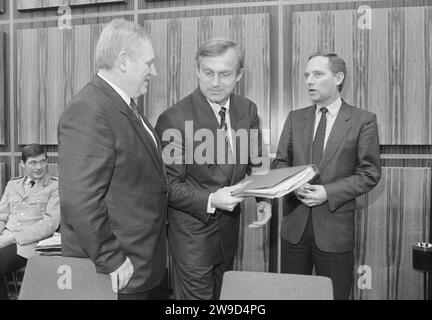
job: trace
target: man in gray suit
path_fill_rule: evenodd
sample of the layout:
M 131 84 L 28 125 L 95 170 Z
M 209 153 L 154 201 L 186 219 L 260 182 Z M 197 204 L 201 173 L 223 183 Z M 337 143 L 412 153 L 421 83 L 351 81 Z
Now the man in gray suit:
M 353 274 L 354 214 L 356 207 L 356 197 L 368 192 L 377 184 L 381 176 L 379 143 L 376 114 L 348 105 L 340 96 L 346 76 L 346 66 L 344 61 L 335 54 L 317 53 L 310 56 L 304 75 L 309 96 L 314 105 L 290 112 L 284 126 L 280 139 L 276 157 L 272 167 L 294 166 L 314 163 L 319 167 L 320 175 L 314 182 L 302 186 L 286 199 L 281 229 L 282 245 L 282 272 L 311 275 L 314 265 L 316 274 L 332 278 L 335 299 L 345 299 L 349 297 Z
M 149 36 L 140 25 L 120 19 L 111 21 L 102 32 L 96 48 L 96 61 L 100 71 L 71 101 L 61 117 L 58 128 L 59 146 L 59 170 L 60 182 L 62 251 L 64 256 L 79 257 L 89 257 L 95 264 L 98 272 L 110 274 L 114 291 L 119 293 L 119 299 L 145 299 L 149 297 L 150 290 L 159 284 L 164 274 L 166 261 L 165 224 L 167 205 L 167 185 L 165 168 L 162 161 L 160 142 L 150 123 L 139 111 L 133 100 L 146 93 L 150 76 L 157 74 L 154 65 L 155 53 Z

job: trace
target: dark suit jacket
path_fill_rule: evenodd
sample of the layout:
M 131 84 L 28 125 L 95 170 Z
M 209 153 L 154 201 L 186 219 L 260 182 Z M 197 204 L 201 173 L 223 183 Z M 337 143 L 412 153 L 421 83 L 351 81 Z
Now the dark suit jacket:
M 380 154 L 376 114 L 353 107 L 342 101 L 342 105 L 335 121 L 324 151 L 319 167 L 321 183 L 325 189 L 328 197 L 328 201 L 311 209 L 315 241 L 318 248 L 323 251 L 332 252 L 341 252 L 353 250 L 354 244 L 354 213 L 356 206 L 355 198 L 370 191 L 378 182 L 381 176 Z M 290 112 L 284 126 L 280 139 L 276 157 L 272 165 L 273 167 L 294 166 L 312 163 L 312 147 L 316 105 Z M 281 228 L 281 236 L 291 243 L 295 244 L 299 242 L 306 225 L 310 209 L 299 201 L 292 193 L 286 197 L 284 215 Z
M 91 257 L 99 273 L 110 273 L 120 267 L 128 255 L 134 267 L 134 274 L 128 285 L 121 293 L 144 291 L 156 286 L 161 280 L 165 269 L 166 255 L 166 234 L 167 186 L 165 170 L 162 162 L 160 150 L 156 148 L 150 136 L 138 121 L 131 109 L 117 93 L 102 79 L 96 75 L 71 101 L 62 115 L 58 126 L 59 150 L 59 187 L 61 203 L 61 230 L 63 255 L 75 257 Z
M 209 150 L 211 161 L 201 164 L 183 159 L 182 164 L 175 164 L 167 165 L 169 183 L 168 238 L 171 251 L 176 261 L 188 264 L 207 266 L 223 262 L 230 264 L 237 248 L 238 238 L 240 205 L 232 212 L 226 212 L 216 209 L 215 218 L 210 219 L 211 215 L 207 213 L 207 207 L 209 195 L 222 187 L 233 185 L 243 178 L 247 172 L 251 170 L 252 158 L 246 156 L 244 163 L 240 164 L 239 152 L 240 146 L 236 143 L 237 157 L 237 164 L 216 164 L 217 153 L 213 150 Z M 199 88 L 191 94 L 164 112 L 157 121 L 156 130 L 162 141 L 166 129 L 176 129 L 181 143 L 177 146 L 184 158 L 187 145 L 193 143 L 193 150 L 203 142 L 199 141 L 192 142 L 194 133 L 200 129 L 209 129 L 214 137 L 219 126 L 218 121 L 205 97 Z M 241 128 L 245 129 L 249 135 L 250 129 L 259 129 L 259 121 L 256 104 L 245 98 L 234 94 L 230 98 L 230 117 L 232 129 L 237 131 Z M 193 125 L 193 129 L 188 133 L 186 121 Z M 170 142 L 163 141 L 162 145 L 167 146 Z

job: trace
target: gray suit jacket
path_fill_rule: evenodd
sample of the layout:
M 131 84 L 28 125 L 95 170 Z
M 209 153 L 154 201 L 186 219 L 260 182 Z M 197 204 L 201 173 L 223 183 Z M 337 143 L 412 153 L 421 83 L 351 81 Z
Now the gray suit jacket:
M 291 243 L 295 244 L 299 242 L 307 223 L 308 215 L 311 211 L 316 246 L 321 250 L 328 252 L 341 252 L 353 250 L 354 244 L 354 214 L 356 207 L 356 197 L 368 192 L 377 184 L 381 176 L 379 142 L 376 115 L 370 112 L 353 107 L 342 101 L 342 105 L 336 119 L 331 132 L 319 166 L 321 183 L 325 189 L 328 197 L 328 201 L 311 209 L 303 204 L 292 194 L 286 197 L 284 215 L 282 222 L 281 236 Z M 295 166 L 312 163 L 312 147 L 316 105 L 290 112 L 285 123 L 280 139 L 276 157 L 271 167 Z

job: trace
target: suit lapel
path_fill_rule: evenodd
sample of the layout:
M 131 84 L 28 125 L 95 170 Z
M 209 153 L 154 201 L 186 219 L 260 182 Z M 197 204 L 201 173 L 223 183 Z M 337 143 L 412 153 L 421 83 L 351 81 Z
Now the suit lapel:
M 153 141 L 151 137 L 147 131 L 142 125 L 137 118 L 133 112 L 123 99 L 117 93 L 111 86 L 98 76 L 96 76 L 93 81 L 93 84 L 100 88 L 103 92 L 113 100 L 113 103 L 121 114 L 127 117 L 140 138 L 145 146 L 148 150 L 148 153 L 151 157 L 154 163 L 164 172 L 162 160 L 159 148 L 160 147 L 156 148 Z M 154 128 L 150 125 L 147 120 L 148 125 L 151 130 Z
M 243 129 L 248 128 L 248 124 L 244 123 L 246 118 L 244 113 L 241 107 L 237 105 L 237 101 L 232 94 L 230 101 L 230 107 L 229 112 L 231 128 L 234 132 L 238 132 L 239 129 Z M 233 152 L 235 154 L 236 158 L 234 169 L 231 180 L 231 185 L 238 180 L 236 176 L 239 162 L 240 164 L 240 151 L 241 147 L 240 143 L 236 143 L 232 143 L 235 144 L 235 149 Z M 234 135 L 232 138 L 235 139 Z M 249 138 L 248 141 L 249 143 Z
M 327 142 L 319 168 L 321 171 L 327 166 L 338 147 L 344 138 L 346 133 L 351 125 L 350 120 L 352 116 L 347 104 L 342 100 L 342 104 L 334 123 Z
M 302 131 L 302 136 L 304 148 L 303 147 L 304 153 L 304 155 L 306 163 L 311 163 L 312 161 L 312 149 L 313 137 L 315 121 L 315 115 L 316 107 L 315 105 L 306 109 L 304 115 L 304 122 L 301 129 Z

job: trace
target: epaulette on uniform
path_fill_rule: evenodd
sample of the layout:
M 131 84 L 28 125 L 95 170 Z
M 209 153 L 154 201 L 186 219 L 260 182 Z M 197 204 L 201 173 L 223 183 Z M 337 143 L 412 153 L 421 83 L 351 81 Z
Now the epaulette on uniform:
M 52 179 L 56 181 L 59 181 L 58 177 L 54 176 L 50 176 L 51 178 Z
M 24 178 L 24 176 L 17 176 L 19 177 L 15 177 L 10 180 L 12 181 Z

